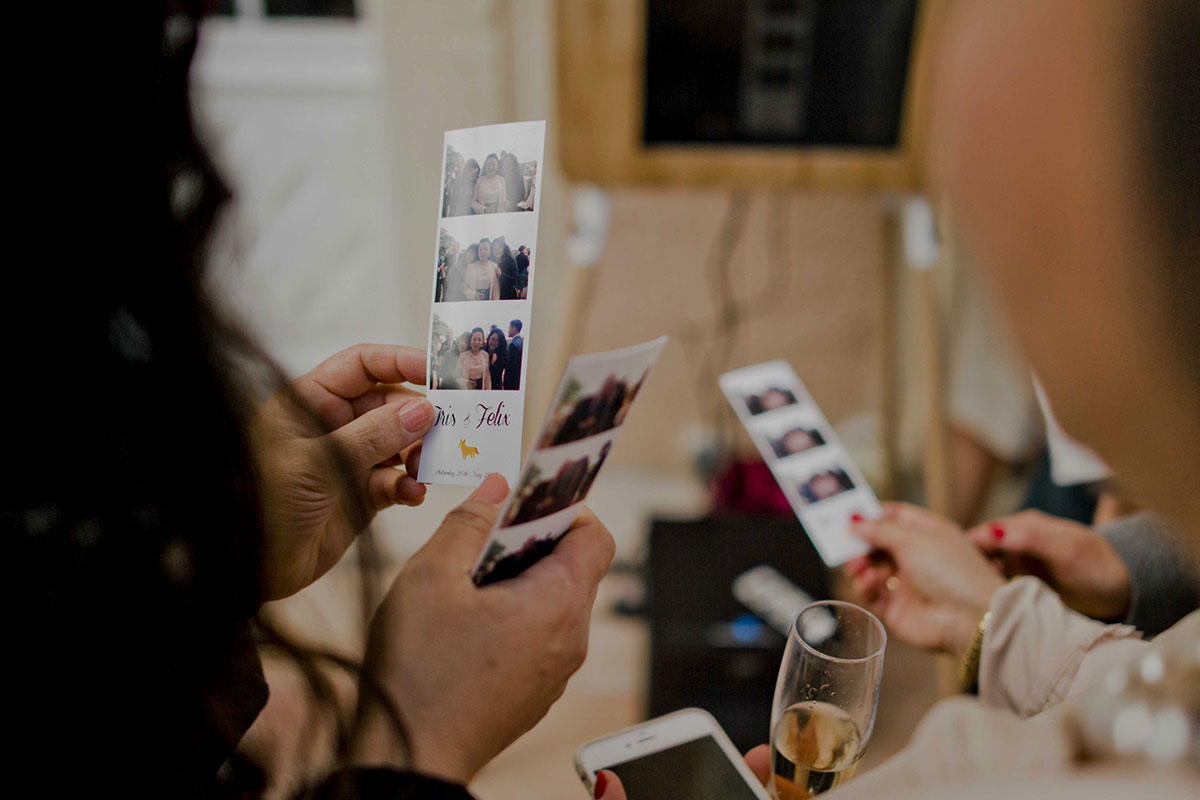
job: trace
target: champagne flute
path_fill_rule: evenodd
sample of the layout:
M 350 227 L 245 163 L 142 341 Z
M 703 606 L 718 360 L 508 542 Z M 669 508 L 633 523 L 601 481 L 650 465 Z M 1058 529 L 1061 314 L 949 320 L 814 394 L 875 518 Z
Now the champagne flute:
M 792 626 L 777 681 L 772 711 L 770 791 L 777 800 L 804 800 L 846 782 L 855 776 L 874 727 L 883 667 L 886 633 L 880 621 L 867 610 L 842 601 L 819 601 L 803 608 Z

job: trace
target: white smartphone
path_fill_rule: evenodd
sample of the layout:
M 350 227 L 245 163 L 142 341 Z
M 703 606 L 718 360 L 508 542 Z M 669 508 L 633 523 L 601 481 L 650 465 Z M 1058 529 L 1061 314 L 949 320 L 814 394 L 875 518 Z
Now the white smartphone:
M 769 800 L 769 796 L 745 763 L 741 755 L 714 718 L 702 709 L 690 708 L 674 712 L 587 743 L 576 749 L 575 760 L 577 772 L 589 790 L 593 790 L 596 773 L 603 769 L 611 770 L 620 778 L 630 800 Z

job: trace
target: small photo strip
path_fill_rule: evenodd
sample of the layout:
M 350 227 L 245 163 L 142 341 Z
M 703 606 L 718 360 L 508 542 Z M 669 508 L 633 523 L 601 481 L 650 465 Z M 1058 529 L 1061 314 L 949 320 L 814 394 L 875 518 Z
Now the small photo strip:
M 812 506 L 858 488 L 848 470 L 837 458 L 818 466 L 809 466 L 800 470 L 789 467 L 782 468 L 782 472 L 788 475 L 791 482 L 791 487 L 805 506 Z
M 439 226 L 439 238 L 435 269 L 435 303 L 529 299 L 531 292 L 537 225 L 537 215 L 518 215 L 514 216 L 443 219 Z
M 430 349 L 429 388 L 439 390 L 520 391 L 525 363 L 528 303 L 517 302 L 480 305 L 466 304 L 436 307 L 433 316 Z
M 543 431 L 536 445 L 539 449 L 559 446 L 607 432 L 622 425 L 652 366 L 658 355 L 658 351 L 648 349 L 627 357 L 579 363 L 565 375 L 556 394 Z
M 668 339 L 662 338 L 619 350 L 573 357 L 568 363 L 554 396 L 553 402 L 519 479 L 509 496 L 471 575 L 480 585 L 516 575 L 552 550 L 581 512 L 582 505 L 615 444 L 632 405 Z
M 531 122 L 495 125 L 447 132 L 445 140 L 443 193 L 440 217 L 445 218 L 510 213 L 526 213 L 536 210 L 538 181 L 542 166 L 545 122 Z
M 778 360 L 743 368 L 720 376 L 721 388 L 784 492 L 797 516 L 826 564 L 833 567 L 868 551 L 868 546 L 848 532 L 850 517 L 855 514 L 873 518 L 881 513 L 879 503 L 867 481 L 790 365 L 786 361 Z
M 583 501 L 612 448 L 619 431 L 614 430 L 605 435 L 597 436 L 557 448 L 534 450 L 525 466 L 521 481 L 515 489 L 507 512 L 500 520 L 500 527 L 513 527 L 549 516 Z
M 481 586 L 516 576 L 550 553 L 567 532 L 583 508 L 577 504 L 547 517 L 527 524 L 493 531 L 472 573 L 474 582 Z
M 750 414 L 756 416 L 797 404 L 799 401 L 792 389 L 771 385 L 760 390 L 752 391 L 746 394 L 742 398 Z
M 766 440 L 776 458 L 783 459 L 809 452 L 826 445 L 831 433 L 826 431 L 825 421 L 816 410 L 816 406 L 805 398 L 805 402 L 788 406 L 784 412 L 755 420 L 756 429 Z

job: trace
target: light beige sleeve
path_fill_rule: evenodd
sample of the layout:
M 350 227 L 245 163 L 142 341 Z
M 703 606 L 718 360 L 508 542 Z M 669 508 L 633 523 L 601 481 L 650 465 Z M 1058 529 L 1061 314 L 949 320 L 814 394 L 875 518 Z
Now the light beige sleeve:
M 828 800 L 993 800 L 1021 798 L 1053 798 L 1057 800 L 1121 800 L 1134 796 L 1164 800 L 1200 797 L 1200 775 L 1185 762 L 1172 766 L 1128 760 L 1080 759 L 1073 715 L 1084 698 L 1068 701 L 1024 721 L 1007 709 L 990 708 L 972 697 L 953 697 L 936 704 L 917 727 L 905 749 L 876 768 L 828 794 Z M 1019 646 L 1022 635 L 1037 632 L 1029 641 L 1045 648 L 1046 661 L 1054 663 L 1058 673 L 1075 675 L 1065 692 L 1073 696 L 1091 681 L 1151 649 L 1170 648 L 1193 642 L 1200 636 L 1200 609 L 1149 643 L 1133 637 L 1126 626 L 1100 625 L 1065 610 L 1049 588 L 1032 578 L 1008 586 L 992 603 L 992 612 L 1046 613 L 1029 630 L 1009 635 L 1010 646 Z M 1063 635 L 1061 642 L 1047 642 L 1039 637 L 1051 637 L 1050 626 Z M 1075 657 L 1053 658 L 1058 647 L 1075 652 Z M 1004 622 L 1004 613 L 993 618 Z M 1073 617 L 1064 621 L 1063 611 Z
M 920 724 L 907 748 L 881 765 L 823 797 L 832 800 L 1007 800 L 1018 798 L 1052 798 L 1056 800 L 1124 800 L 1132 796 L 1168 800 L 1195 800 L 1200 779 L 1186 764 L 1165 768 L 1161 765 L 1079 761 L 1069 726 L 1065 722 L 1062 708 L 1023 722 L 1006 711 L 986 708 L 973 699 L 955 698 L 936 705 Z
M 1161 798 L 1199 798 L 1200 776 L 1185 764 L 1170 769 L 1158 764 L 1080 760 L 1074 724 L 1070 721 L 1076 701 L 1064 703 L 1024 721 L 1007 708 L 989 707 L 975 699 L 961 696 L 942 701 L 925 716 L 905 749 L 884 763 L 826 796 L 831 800 L 962 800 L 1005 800 L 1050 797 L 1060 800 L 1122 800 L 1131 796 Z M 996 594 L 992 604 L 993 620 L 985 641 L 985 664 L 990 664 L 993 679 L 1004 677 L 1010 681 L 987 687 L 1007 699 L 1004 690 L 1057 697 L 1073 696 L 1109 670 L 1123 665 L 1150 649 L 1128 626 L 1106 626 L 1066 610 L 1054 592 L 1034 578 L 1017 580 Z M 1153 648 L 1174 647 L 1200 638 L 1199 610 L 1154 640 Z M 986 640 L 998 632 L 991 654 Z M 1001 674 L 1010 668 L 1018 678 Z
M 1073 695 L 1112 668 L 1123 665 L 1141 653 L 1147 646 L 1133 626 L 1101 624 L 1067 608 L 1056 593 L 1036 578 L 1026 577 L 1015 580 L 996 593 L 991 602 L 991 618 L 984 640 L 980 663 L 979 684 L 980 699 L 988 705 L 1010 710 L 1023 718 L 1033 716 Z
M 929 711 L 917 728 L 905 749 L 884 763 L 831 794 L 829 798 L 875 800 L 881 798 L 924 797 L 946 786 L 968 784 L 976 788 L 1017 775 L 1029 776 L 1058 774 L 1071 764 L 1074 754 L 1073 746 L 1060 721 L 1050 714 L 1028 721 L 1022 721 L 1007 711 L 985 707 L 974 698 L 962 696 L 942 701 Z M 974 797 L 973 792 L 967 791 L 960 797 Z

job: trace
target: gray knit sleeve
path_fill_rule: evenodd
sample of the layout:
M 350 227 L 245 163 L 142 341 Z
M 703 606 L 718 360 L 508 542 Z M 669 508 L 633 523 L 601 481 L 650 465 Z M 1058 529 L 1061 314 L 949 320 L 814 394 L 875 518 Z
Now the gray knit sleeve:
M 1130 605 L 1124 622 L 1135 626 L 1148 637 L 1158 634 L 1200 606 L 1200 573 L 1180 536 L 1161 518 L 1148 513 L 1142 513 L 1102 526 L 1098 530 L 1115 549 L 1129 571 L 1131 584 Z

